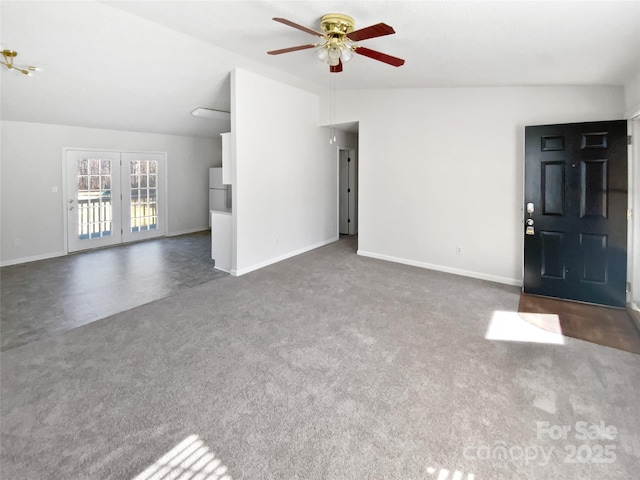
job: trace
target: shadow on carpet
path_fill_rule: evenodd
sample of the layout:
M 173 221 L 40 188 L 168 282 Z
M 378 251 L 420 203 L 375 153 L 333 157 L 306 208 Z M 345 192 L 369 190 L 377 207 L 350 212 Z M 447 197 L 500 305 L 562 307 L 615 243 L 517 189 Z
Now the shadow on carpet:
M 523 319 L 543 329 L 589 342 L 633 353 L 640 354 L 640 332 L 629 312 L 623 309 L 592 305 L 569 301 L 525 294 L 520 295 L 518 312 Z

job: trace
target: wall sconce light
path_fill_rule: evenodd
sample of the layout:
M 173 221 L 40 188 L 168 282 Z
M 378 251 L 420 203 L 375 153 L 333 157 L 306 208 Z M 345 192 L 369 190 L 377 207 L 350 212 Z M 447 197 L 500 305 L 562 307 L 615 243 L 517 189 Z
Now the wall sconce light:
M 39 67 L 31 66 L 24 66 L 16 65 L 12 62 L 17 55 L 17 52 L 12 50 L 2 50 L 2 54 L 4 61 L 0 61 L 0 63 L 10 70 L 15 70 L 20 72 L 28 76 L 32 76 L 33 72 L 40 71 Z

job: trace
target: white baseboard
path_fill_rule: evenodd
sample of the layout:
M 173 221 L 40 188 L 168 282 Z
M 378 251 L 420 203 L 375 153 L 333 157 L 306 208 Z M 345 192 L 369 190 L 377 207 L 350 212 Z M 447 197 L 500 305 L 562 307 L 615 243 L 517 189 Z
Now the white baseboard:
M 338 241 L 339 237 L 335 237 L 301 249 L 291 252 L 282 255 L 259 263 L 239 270 L 232 269 L 230 273 L 233 276 L 240 276 L 267 266 L 307 252 Z
M 177 231 L 173 232 L 167 232 L 166 235 L 168 237 L 176 236 L 194 233 L 201 232 L 206 230 L 210 230 L 210 227 L 206 226 L 202 226 L 204 227 L 200 227 L 182 230 Z
M 0 263 L 0 267 L 8 266 L 13 265 L 25 263 L 59 257 L 67 255 L 67 252 L 62 251 L 56 252 L 27 257 L 24 257 L 16 259 L 7 260 Z
M 39 255 L 8 260 L 0 262 L 0 267 L 8 266 L 53 258 L 67 255 L 69 252 L 62 251 L 58 252 L 55 252 Z M 208 227 L 200 227 L 197 228 L 168 233 L 165 235 L 168 237 L 200 232 L 208 229 Z M 115 245 L 113 246 L 129 245 L 138 241 L 143 241 L 149 239 L 141 239 L 134 241 Z M 151 239 L 156 238 L 163 238 L 161 236 L 149 238 Z
M 64 256 L 69 253 L 61 250 L 60 252 L 56 252 L 33 256 L 7 260 L 0 262 L 0 267 L 1 267 L 42 260 Z M 196 228 L 181 231 L 173 232 L 165 234 L 167 237 L 176 236 L 199 232 L 210 229 L 207 227 L 200 227 Z M 126 245 L 134 243 L 135 241 L 114 245 L 115 246 Z M 158 238 L 162 238 L 162 236 L 156 236 L 149 239 Z M 138 241 L 143 241 L 148 239 L 139 239 Z
M 391 256 L 360 250 L 358 250 L 356 254 L 363 256 L 412 266 L 464 276 L 508 285 L 520 287 L 522 286 L 522 280 L 498 276 L 450 267 L 422 262 Z
M 634 302 L 632 302 L 628 307 L 631 311 L 629 312 L 637 328 L 640 330 L 640 305 Z

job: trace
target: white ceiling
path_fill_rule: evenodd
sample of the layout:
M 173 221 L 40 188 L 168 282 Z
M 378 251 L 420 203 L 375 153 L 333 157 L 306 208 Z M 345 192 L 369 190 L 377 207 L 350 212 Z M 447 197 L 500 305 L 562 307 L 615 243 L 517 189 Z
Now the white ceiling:
M 327 88 L 332 76 L 338 89 L 458 86 L 577 85 L 625 85 L 640 71 L 640 1 L 467 1 L 184 1 L 52 2 L 3 0 L 1 5 L 2 47 L 18 50 L 18 60 L 45 67 L 37 77 L 27 79 L 2 70 L 2 118 L 126 130 L 210 136 L 229 127 L 188 114 L 196 106 L 229 110 L 229 72 L 238 65 L 279 77 L 285 81 Z M 330 76 L 327 66 L 316 59 L 312 49 L 278 56 L 265 55 L 267 50 L 315 42 L 315 37 L 270 20 L 277 15 L 318 30 L 320 16 L 333 11 L 354 16 L 357 29 L 383 21 L 395 28 L 397 34 L 360 42 L 364 46 L 406 59 L 406 64 L 398 69 L 358 55 L 344 66 L 344 72 Z
M 271 17 L 283 17 L 318 30 L 322 14 L 336 11 L 355 17 L 357 29 L 383 21 L 395 28 L 396 35 L 362 41 L 362 45 L 407 59 L 404 67 L 394 68 L 360 56 L 346 66 L 340 81 L 345 88 L 377 88 L 500 85 L 597 84 L 623 85 L 640 66 L 640 1 L 567 2 L 563 1 L 414 1 L 203 1 L 159 2 L 140 1 L 112 2 L 115 6 L 234 52 L 302 76 L 310 81 L 317 81 L 328 68 L 315 59 L 313 49 L 274 57 L 267 56 L 264 51 L 315 42 L 315 37 L 273 21 Z

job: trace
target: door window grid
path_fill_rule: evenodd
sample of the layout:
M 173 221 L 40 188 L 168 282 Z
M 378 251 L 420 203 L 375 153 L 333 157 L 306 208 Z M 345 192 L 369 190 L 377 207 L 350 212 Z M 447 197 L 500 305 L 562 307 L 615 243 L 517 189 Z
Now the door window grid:
M 111 195 L 111 160 L 90 158 L 79 160 L 77 172 L 78 198 L 78 235 L 80 239 L 98 238 L 112 235 L 113 225 Z
M 130 175 L 131 185 L 130 190 L 131 212 L 131 233 L 142 231 L 152 230 L 158 228 L 157 196 L 157 176 L 158 162 L 154 160 L 132 160 L 130 163 Z

